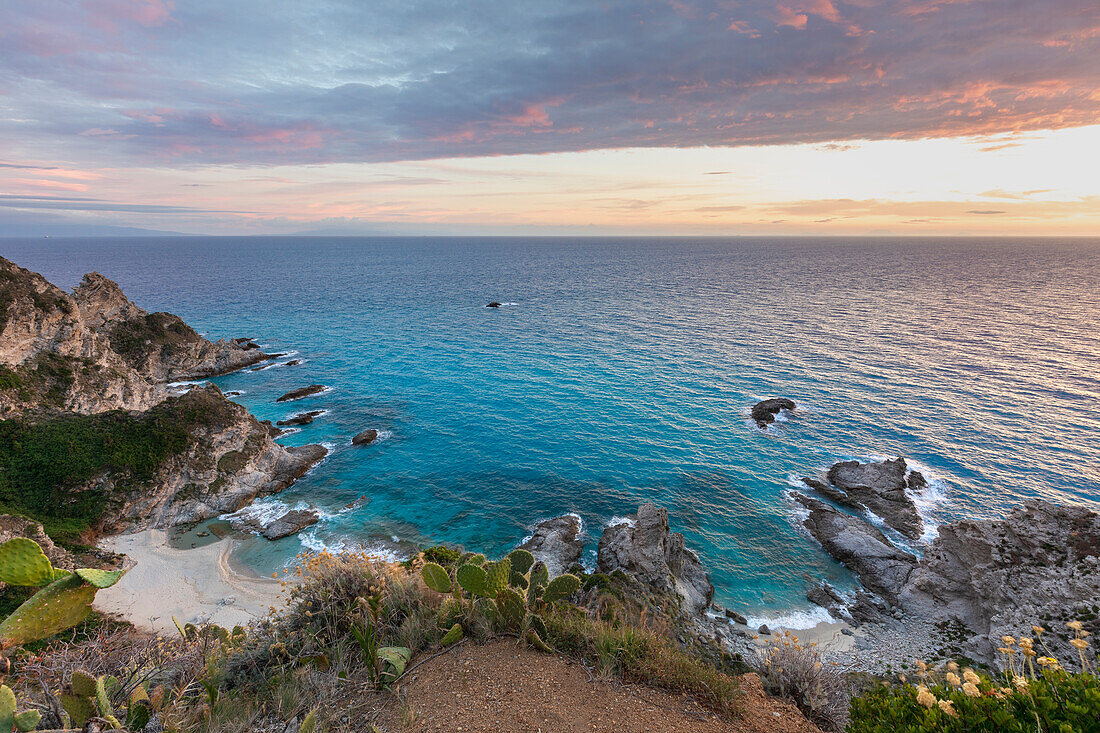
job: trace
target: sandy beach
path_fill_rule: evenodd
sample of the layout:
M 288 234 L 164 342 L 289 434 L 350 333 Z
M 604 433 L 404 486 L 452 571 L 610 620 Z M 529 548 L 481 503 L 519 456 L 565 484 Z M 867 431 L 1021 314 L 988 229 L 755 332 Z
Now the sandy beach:
M 142 532 L 105 538 L 98 544 L 101 548 L 129 556 L 136 563 L 117 585 L 98 593 L 94 605 L 100 611 L 117 614 L 140 628 L 161 632 L 175 632 L 172 615 L 184 623 L 214 623 L 228 628 L 238 624 L 244 625 L 267 614 L 272 606 L 281 607 L 280 585 L 276 580 L 247 575 L 230 566 L 229 556 L 236 542 L 228 538 L 191 549 L 177 549 L 169 546 L 165 531 L 147 530 Z

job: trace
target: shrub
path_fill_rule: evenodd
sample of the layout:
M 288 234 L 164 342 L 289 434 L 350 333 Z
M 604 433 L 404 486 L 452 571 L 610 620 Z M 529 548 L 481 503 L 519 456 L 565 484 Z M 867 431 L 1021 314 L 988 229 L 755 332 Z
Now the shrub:
M 1033 638 L 1002 637 L 1005 669 L 1002 677 L 996 678 L 950 663 L 943 670 L 935 671 L 922 661 L 917 662 L 919 684 L 881 685 L 852 701 L 850 731 L 854 733 L 918 733 L 935 731 L 1067 733 L 1082 731 L 1100 731 L 1100 680 L 1096 675 L 1095 656 L 1086 654 L 1089 645 L 1080 622 L 1070 622 L 1076 636 L 1071 643 L 1078 650 L 1083 673 L 1069 674 L 1053 656 L 1038 656 Z M 1033 626 L 1040 646 L 1044 629 Z
M 785 631 L 770 641 L 760 655 L 756 670 L 760 675 L 766 690 L 773 694 L 790 698 L 808 718 L 825 730 L 843 731 L 851 696 L 851 685 L 845 672 L 836 663 L 822 660 L 816 649 L 816 644 L 803 644 L 791 631 Z

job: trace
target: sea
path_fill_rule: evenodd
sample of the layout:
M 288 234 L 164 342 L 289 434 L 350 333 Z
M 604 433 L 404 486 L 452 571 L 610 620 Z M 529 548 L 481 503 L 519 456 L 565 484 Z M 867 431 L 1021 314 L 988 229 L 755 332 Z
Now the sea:
M 247 336 L 282 356 L 267 365 L 210 380 L 262 419 L 279 420 L 305 410 L 324 410 L 313 423 L 279 439 L 286 444 L 324 443 L 331 454 L 291 488 L 245 511 L 273 513 L 294 506 L 317 506 L 324 519 L 301 534 L 273 542 L 253 536 L 238 544 L 233 560 L 263 575 L 289 566 L 302 551 L 361 549 L 398 558 L 414 544 L 448 543 L 497 556 L 522 542 L 538 521 L 570 512 L 581 516 L 586 538 L 585 564 L 594 566 L 600 532 L 650 500 L 668 509 L 671 523 L 710 570 L 718 602 L 758 621 L 800 629 L 828 618 L 804 593 L 821 578 L 851 590 L 853 579 L 800 529 L 788 496 L 800 479 L 842 460 L 903 456 L 931 482 L 915 499 L 926 523 L 925 538 L 909 545 L 920 553 L 942 523 L 961 518 L 994 518 L 1032 497 L 1100 509 L 1100 239 L 733 238 L 137 237 L 81 239 L 0 239 L 0 253 L 68 289 L 94 269 L 115 280 L 141 308 L 176 313 L 210 339 Z M 749 407 L 764 397 L 789 397 L 798 406 L 763 431 L 749 418 Z M 293 403 L 275 403 L 278 395 L 315 382 L 327 386 L 323 393 Z M 351 436 L 370 427 L 380 431 L 375 445 L 353 446 Z

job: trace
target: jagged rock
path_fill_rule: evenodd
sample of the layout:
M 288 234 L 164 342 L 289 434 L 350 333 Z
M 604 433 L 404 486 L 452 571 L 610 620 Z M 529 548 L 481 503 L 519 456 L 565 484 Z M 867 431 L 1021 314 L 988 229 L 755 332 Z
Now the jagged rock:
M 920 472 L 913 472 L 907 480 L 907 464 L 903 458 L 878 462 L 862 463 L 858 461 L 845 461 L 834 464 L 827 473 L 827 482 L 814 477 L 805 477 L 803 481 L 831 500 L 858 511 L 870 511 L 882 519 L 887 525 L 909 539 L 919 539 L 923 533 L 924 525 L 913 501 L 907 493 L 907 488 L 918 489 L 927 484 Z
M 275 424 L 278 426 L 298 426 L 307 425 L 313 422 L 314 418 L 323 413 L 323 410 L 315 410 L 297 414 L 284 420 L 277 421 Z
M 865 587 L 893 603 L 916 567 L 916 557 L 895 547 L 880 530 L 864 520 L 844 513 L 816 499 L 794 492 L 792 498 L 810 512 L 801 523 L 827 552 L 854 572 Z
M 806 595 L 808 600 L 826 609 L 834 618 L 852 618 L 847 606 L 848 602 L 833 586 L 826 581 L 822 581 L 809 590 Z
M 751 412 L 752 419 L 756 422 L 758 427 L 763 428 L 769 424 L 774 422 L 779 412 L 784 409 L 789 410 L 793 410 L 797 407 L 795 402 L 786 398 L 775 398 L 761 401 L 752 407 Z
M 369 445 L 375 442 L 378 438 L 378 430 L 374 429 L 367 429 L 354 436 L 351 441 L 355 445 Z
M 739 613 L 733 611 L 729 609 L 725 609 L 724 614 L 730 620 L 740 625 L 747 625 L 748 621 L 746 617 Z
M 296 533 L 305 528 L 319 522 L 320 516 L 316 511 L 311 509 L 304 510 L 290 510 L 266 526 L 262 528 L 261 533 L 267 540 L 276 540 Z
M 546 564 L 552 576 L 561 574 L 581 559 L 584 544 L 581 538 L 581 520 L 575 515 L 570 514 L 543 521 L 537 525 L 531 538 L 518 547 L 530 551 L 536 559 Z
M 621 569 L 632 574 L 640 581 L 661 591 L 675 591 L 682 599 L 684 612 L 694 615 L 700 614 L 712 601 L 714 588 L 697 555 L 685 547 L 684 535 L 670 532 L 667 510 L 648 502 L 641 506 L 632 521 L 609 526 L 605 529 L 598 546 L 598 567 L 603 573 Z
M 301 359 L 294 359 L 287 361 L 285 365 L 288 366 L 294 366 L 299 365 L 303 362 L 302 361 Z
M 758 628 L 757 633 L 761 635 L 771 635 L 772 632 L 766 624 L 761 624 Z
M 309 386 L 293 390 L 277 398 L 276 402 L 286 402 L 300 399 L 322 392 L 327 388 L 323 385 L 315 384 Z

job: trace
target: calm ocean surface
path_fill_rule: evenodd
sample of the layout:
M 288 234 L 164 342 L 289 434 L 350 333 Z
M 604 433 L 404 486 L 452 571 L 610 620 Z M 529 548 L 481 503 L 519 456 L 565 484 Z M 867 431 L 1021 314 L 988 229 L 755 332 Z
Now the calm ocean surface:
M 523 539 L 538 520 L 573 511 L 585 520 L 590 564 L 602 526 L 648 499 L 669 507 L 672 522 L 712 572 L 719 602 L 758 618 L 811 610 L 803 592 L 820 576 L 849 587 L 851 578 L 793 525 L 785 496 L 790 479 L 844 458 L 903 455 L 938 479 L 921 503 L 928 521 L 997 516 L 1022 499 L 1037 497 L 1100 508 L 1100 240 L 531 239 L 269 238 L 157 238 L 0 240 L 0 253 L 68 288 L 93 268 L 114 279 L 144 309 L 176 312 L 208 337 L 254 336 L 270 351 L 293 351 L 304 364 L 237 373 L 214 380 L 258 416 L 275 420 L 309 408 L 328 411 L 285 443 L 327 443 L 333 454 L 277 501 L 316 504 L 329 516 L 297 538 L 245 541 L 237 558 L 264 573 L 282 566 L 305 547 L 392 547 L 392 539 L 456 543 L 491 554 L 505 551 Z M 764 433 L 747 420 L 747 408 L 765 396 L 791 396 L 801 408 Z M 287 390 L 317 382 L 333 388 L 322 395 L 281 406 L 273 400 Z M 352 448 L 350 436 L 370 426 L 383 431 L 383 442 Z M 497 310 L 484 307 L 491 299 L 509 304 Z

